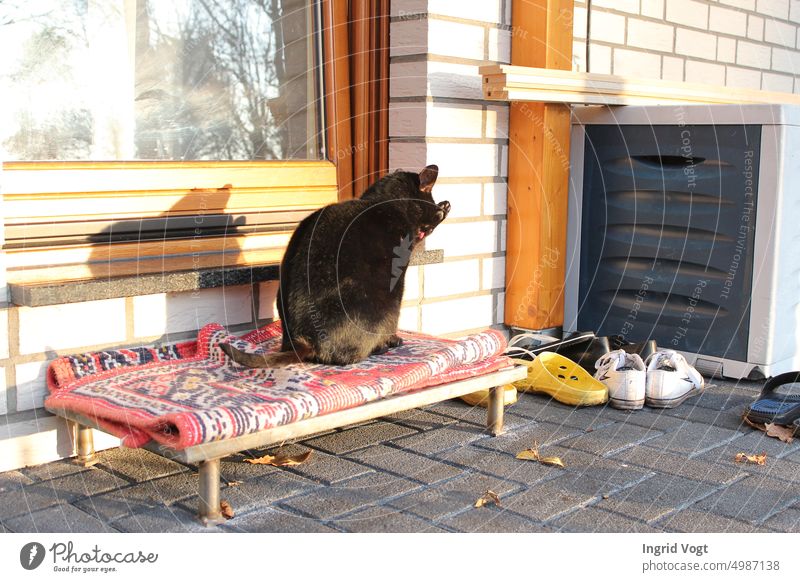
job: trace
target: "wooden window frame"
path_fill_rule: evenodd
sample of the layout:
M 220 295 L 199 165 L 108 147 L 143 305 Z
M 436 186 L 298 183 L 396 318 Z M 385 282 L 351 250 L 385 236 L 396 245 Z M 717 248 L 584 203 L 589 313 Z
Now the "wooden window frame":
M 277 264 L 297 222 L 321 206 L 349 198 L 366 187 L 365 183 L 385 171 L 388 159 L 388 0 L 343 2 L 322 0 L 324 113 L 327 159 L 319 161 L 109 162 L 9 162 L 3 164 L 4 218 L 6 233 L 6 258 L 8 282 L 19 285 L 58 281 L 77 281 L 213 268 Z M 43 244 L 40 237 L 37 246 L 25 246 L 25 231 L 45 233 L 48 225 L 70 225 L 68 231 L 92 230 L 122 218 L 198 218 L 244 213 L 263 227 L 253 232 L 235 232 L 218 236 L 193 236 L 109 243 Z M 371 96 L 364 100 L 364 88 L 376 87 Z M 351 78 L 361 84 L 357 96 L 351 85 Z M 351 55 L 350 44 L 365 51 Z

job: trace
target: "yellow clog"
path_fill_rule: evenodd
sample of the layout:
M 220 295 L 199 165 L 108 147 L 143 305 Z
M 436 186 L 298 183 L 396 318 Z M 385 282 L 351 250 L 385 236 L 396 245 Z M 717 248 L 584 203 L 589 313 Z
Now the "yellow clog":
M 488 407 L 489 397 L 489 389 L 487 388 L 460 397 L 461 400 L 472 406 L 479 406 L 484 408 Z M 507 406 L 516 403 L 518 398 L 516 386 L 510 384 L 504 385 L 504 406 Z
M 585 370 L 575 362 L 559 354 L 552 352 L 542 352 L 532 361 L 514 359 L 515 363 L 524 365 L 528 367 L 528 373 L 527 378 L 514 382 L 518 390 L 523 392 L 544 393 L 565 404 L 576 406 L 587 406 L 603 404 L 608 400 L 608 391 L 606 386 L 594 378 Z

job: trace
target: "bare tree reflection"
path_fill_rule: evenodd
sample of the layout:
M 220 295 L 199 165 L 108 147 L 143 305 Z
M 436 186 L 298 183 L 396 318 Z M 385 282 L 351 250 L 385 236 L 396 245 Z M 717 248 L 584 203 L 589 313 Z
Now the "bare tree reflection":
M 119 63 L 119 67 L 134 66 L 131 77 L 134 104 L 121 103 L 119 109 L 134 112 L 133 151 L 137 159 L 174 160 L 261 160 L 318 158 L 313 46 L 311 42 L 312 18 L 308 0 L 105 0 L 102 11 L 86 0 L 67 2 L 44 1 L 52 9 L 32 16 L 23 4 L 0 0 L 0 22 L 13 28 L 25 19 L 26 46 L 9 77 L 11 92 L 46 91 L 59 81 L 63 89 L 80 84 L 80 67 L 88 50 L 97 50 L 85 23 L 91 18 L 117 18 L 116 25 L 127 31 L 129 39 L 118 39 L 134 53 L 129 63 Z M 15 102 L 23 105 L 16 118 L 16 132 L 3 142 L 14 159 L 88 159 L 94 151 L 110 151 L 92 144 L 95 119 L 91 103 L 76 104 L 66 89 L 53 95 L 49 118 L 29 108 L 39 101 L 18 95 Z M 94 78 L 102 79 L 104 71 L 94 71 Z M 119 76 L 105 82 L 119 82 Z

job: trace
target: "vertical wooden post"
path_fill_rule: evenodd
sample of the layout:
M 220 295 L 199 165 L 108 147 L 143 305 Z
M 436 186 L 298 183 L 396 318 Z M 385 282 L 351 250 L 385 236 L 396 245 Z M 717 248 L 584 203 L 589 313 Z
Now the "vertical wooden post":
M 510 326 L 539 329 L 563 325 L 569 162 L 570 111 L 568 105 L 518 102 L 511 104 L 509 130 L 508 216 L 506 270 L 505 323 Z M 512 3 L 512 45 L 511 60 L 513 65 L 562 69 L 569 70 L 572 66 L 573 0 L 519 0 Z

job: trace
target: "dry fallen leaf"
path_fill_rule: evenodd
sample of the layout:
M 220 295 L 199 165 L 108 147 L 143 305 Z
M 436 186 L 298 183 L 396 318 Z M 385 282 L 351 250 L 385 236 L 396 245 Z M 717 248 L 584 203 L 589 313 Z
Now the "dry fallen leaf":
M 233 509 L 230 504 L 226 500 L 222 500 L 220 504 L 220 509 L 222 516 L 226 519 L 230 519 L 234 517 L 234 513 Z
M 515 458 L 522 460 L 530 460 L 539 462 L 546 465 L 556 466 L 564 468 L 565 466 L 562 460 L 558 457 L 553 456 L 543 457 L 540 454 L 538 450 L 538 444 L 534 442 L 534 447 L 530 449 L 527 449 L 517 454 Z
M 481 497 L 477 499 L 474 506 L 477 508 L 481 507 L 489 503 L 493 503 L 500 508 L 501 505 L 499 496 L 494 492 L 488 489 Z
M 748 463 L 761 465 L 765 465 L 767 456 L 766 453 L 759 455 L 749 455 L 745 453 L 737 453 L 735 457 L 735 463 Z
M 765 425 L 766 432 L 767 436 L 776 438 L 788 444 L 793 442 L 793 429 L 785 426 L 770 423 Z
M 242 484 L 242 481 L 228 481 L 227 484 L 229 487 L 233 487 L 238 486 Z
M 750 421 L 745 415 L 741 418 L 748 426 L 766 433 L 770 437 L 776 438 L 786 443 L 791 443 L 793 440 L 793 430 L 792 428 L 772 423 L 763 424 Z
M 760 423 L 756 423 L 750 420 L 744 415 L 741 417 L 745 424 L 757 430 L 759 430 L 763 432 L 767 432 L 766 431 L 765 425 Z
M 268 455 L 253 459 L 245 459 L 245 461 L 254 464 L 264 464 L 276 466 L 291 466 L 298 465 L 308 460 L 313 450 L 309 450 L 304 453 L 295 456 L 275 455 L 276 456 Z

